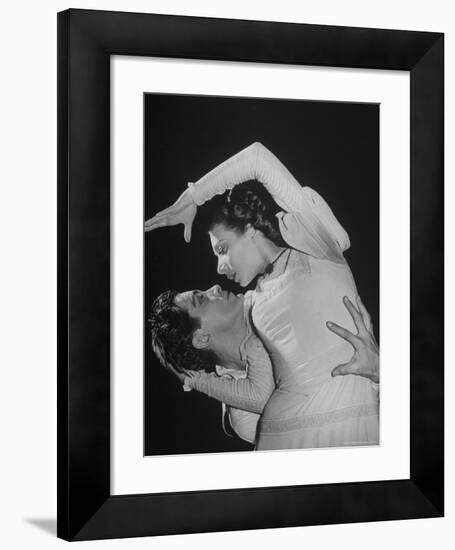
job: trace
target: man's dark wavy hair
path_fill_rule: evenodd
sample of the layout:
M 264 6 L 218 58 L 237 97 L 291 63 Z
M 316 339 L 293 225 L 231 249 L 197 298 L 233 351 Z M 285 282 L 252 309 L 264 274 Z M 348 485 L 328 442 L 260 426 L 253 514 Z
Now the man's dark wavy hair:
M 163 366 L 170 366 L 179 372 L 187 369 L 199 371 L 214 372 L 216 364 L 216 356 L 213 351 L 196 349 L 192 343 L 193 332 L 200 327 L 200 323 L 189 316 L 189 314 L 174 303 L 175 298 L 179 293 L 174 290 L 168 290 L 157 297 L 153 303 L 148 320 L 151 333 L 153 350 Z

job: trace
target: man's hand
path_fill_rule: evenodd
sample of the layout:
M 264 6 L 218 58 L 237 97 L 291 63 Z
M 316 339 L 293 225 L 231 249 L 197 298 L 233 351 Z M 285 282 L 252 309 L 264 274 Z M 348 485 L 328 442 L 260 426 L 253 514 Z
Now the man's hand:
M 353 320 L 357 330 L 357 334 L 352 333 L 346 329 L 332 322 L 327 322 L 327 326 L 331 331 L 350 343 L 354 350 L 353 355 L 349 362 L 339 365 L 332 370 L 332 376 L 337 376 L 351 374 L 361 376 L 368 378 L 374 382 L 379 384 L 379 349 L 374 335 L 370 316 L 363 304 L 359 296 L 356 299 L 358 310 L 347 297 L 343 298 L 344 305 L 348 310 Z
M 187 243 L 191 241 L 191 232 L 192 226 L 197 210 L 197 205 L 193 200 L 189 189 L 186 189 L 180 196 L 174 204 L 167 208 L 159 212 L 154 216 L 145 222 L 145 232 L 153 231 L 158 228 L 176 225 L 180 223 L 184 225 L 184 238 Z

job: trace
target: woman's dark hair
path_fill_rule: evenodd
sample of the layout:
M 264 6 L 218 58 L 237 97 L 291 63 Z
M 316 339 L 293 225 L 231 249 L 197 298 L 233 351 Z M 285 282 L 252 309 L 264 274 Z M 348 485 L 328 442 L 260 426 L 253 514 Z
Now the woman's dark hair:
M 215 370 L 217 356 L 210 350 L 200 350 L 195 348 L 192 343 L 193 332 L 201 326 L 197 320 L 190 317 L 188 313 L 176 305 L 174 301 L 178 293 L 174 290 L 168 290 L 157 297 L 153 303 L 148 319 L 151 335 L 153 350 L 163 366 L 170 366 L 181 373 L 184 369 L 197 370 L 203 370 L 210 373 Z
M 281 210 L 270 194 L 258 180 L 250 180 L 234 187 L 232 190 L 228 191 L 214 204 L 209 224 L 209 230 L 216 225 L 221 224 L 240 233 L 244 233 L 248 224 L 260 231 L 269 239 L 278 246 L 283 247 L 287 246 L 280 233 L 278 220 L 276 214 Z

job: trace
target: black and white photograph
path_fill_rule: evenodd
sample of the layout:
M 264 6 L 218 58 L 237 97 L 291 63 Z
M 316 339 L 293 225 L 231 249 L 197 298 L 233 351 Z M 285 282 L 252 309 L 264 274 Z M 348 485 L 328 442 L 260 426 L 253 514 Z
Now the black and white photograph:
M 144 252 L 145 256 L 144 455 L 160 455 L 369 446 L 380 445 L 379 306 L 379 104 L 146 93 L 144 97 Z
M 455 324 L 450 312 L 455 305 L 455 261 L 450 239 L 455 233 L 455 185 L 443 185 L 454 178 L 455 23 L 449 1 L 411 2 L 318 1 L 98 0 L 76 2 L 26 0 L 4 4 L 2 15 L 1 172 L 2 314 L 2 549 L 56 550 L 86 541 L 89 549 L 205 550 L 315 548 L 346 550 L 383 550 L 403 541 L 414 550 L 445 549 L 455 537 L 455 476 L 444 475 L 455 459 L 455 401 L 450 396 L 455 355 L 450 339 Z

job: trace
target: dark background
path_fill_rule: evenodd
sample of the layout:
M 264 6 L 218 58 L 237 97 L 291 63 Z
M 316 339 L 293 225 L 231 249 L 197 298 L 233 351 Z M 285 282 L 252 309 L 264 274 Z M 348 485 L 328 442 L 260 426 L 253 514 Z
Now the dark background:
M 371 315 L 377 337 L 379 322 L 379 105 L 373 104 L 266 99 L 234 98 L 156 94 L 145 94 L 144 146 L 145 192 L 144 215 L 147 219 L 176 200 L 189 181 L 196 181 L 215 166 L 255 141 L 260 141 L 278 157 L 302 185 L 314 188 L 327 202 L 350 236 L 351 247 L 345 254 L 354 275 L 359 293 Z M 185 393 L 176 379 L 160 365 L 151 348 L 147 322 L 145 317 L 144 367 L 144 453 L 148 455 L 251 450 L 251 446 L 236 437 L 230 438 L 223 432 L 221 425 L 221 405 L 216 401 L 195 391 Z M 172 288 L 182 291 L 195 288 L 204 289 L 218 283 L 224 288 L 239 291 L 238 287 L 216 273 L 216 260 L 211 251 L 202 223 L 198 217 L 194 226 L 191 244 L 185 244 L 182 225 L 145 234 L 145 312 L 146 316 L 155 297 L 163 291 Z

